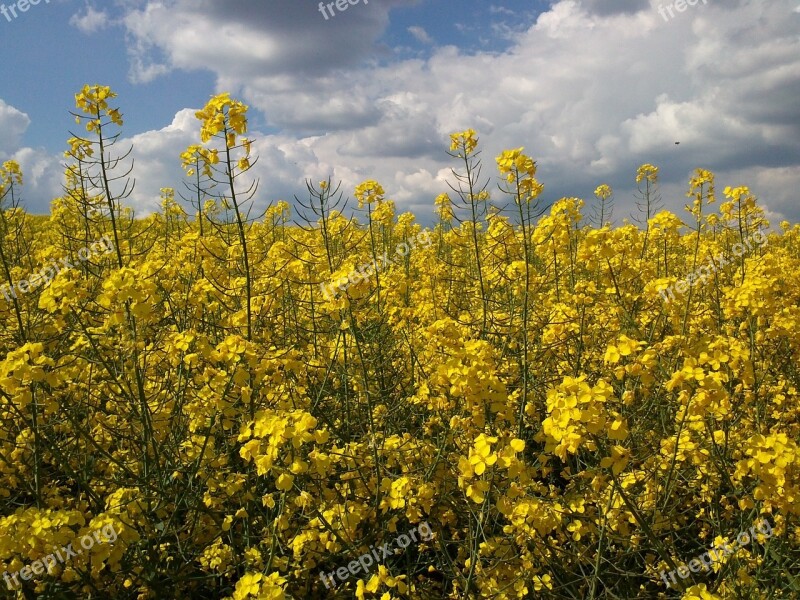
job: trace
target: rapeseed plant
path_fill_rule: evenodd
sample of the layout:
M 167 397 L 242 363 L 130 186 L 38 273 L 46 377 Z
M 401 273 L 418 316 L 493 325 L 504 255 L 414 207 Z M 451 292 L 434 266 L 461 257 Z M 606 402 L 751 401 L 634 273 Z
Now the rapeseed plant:
M 130 190 L 126 153 L 111 153 L 124 120 L 111 88 L 95 85 L 78 92 L 75 115 L 87 133 L 69 137 L 64 192 L 45 219 L 22 211 L 23 173 L 13 161 L 0 168 L 0 285 L 11 285 L 59 257 L 76 261 L 78 250 L 107 235 L 116 250 L 56 274 L 48 286 L 0 299 L 0 569 L 12 573 L 83 535 L 111 526 L 119 537 L 21 584 L 24 597 L 287 599 L 341 597 L 393 599 L 636 598 L 730 599 L 799 597 L 800 585 L 792 567 L 800 558 L 800 384 L 796 367 L 800 351 L 800 226 L 783 223 L 764 244 L 738 255 L 737 246 L 770 226 L 747 186 L 725 187 L 716 213 L 715 174 L 700 168 L 689 181 L 688 221 L 661 209 L 657 167 L 646 163 L 637 170 L 639 225 L 612 226 L 610 186 L 596 187 L 600 207 L 595 226 L 585 223 L 582 198 L 562 198 L 546 206 L 535 159 L 519 147 L 499 153 L 496 177 L 483 174 L 478 133 L 470 129 L 452 134 L 449 152 L 456 162 L 450 188 L 433 199 L 439 222 L 429 231 L 397 208 L 380 182 L 368 179 L 350 191 L 330 180 L 307 184 L 308 200 L 275 203 L 258 216 L 248 212 L 258 190 L 248 174 L 257 159 L 247 132 L 247 106 L 227 94 L 215 95 L 199 113 L 201 137 L 177 158 L 187 172 L 188 209 L 165 187 L 160 212 L 139 220 L 123 203 Z M 770 540 L 738 548 L 713 567 L 666 584 L 660 576 L 763 518 L 773 524 Z M 381 564 L 328 589 L 318 574 L 335 572 L 425 522 L 434 535 L 383 556 Z M 658 293 L 717 256 L 713 274 L 668 304 Z M 328 298 L 319 290 L 400 247 L 408 250 Z M 357 213 L 347 211 L 346 193 L 358 200 Z

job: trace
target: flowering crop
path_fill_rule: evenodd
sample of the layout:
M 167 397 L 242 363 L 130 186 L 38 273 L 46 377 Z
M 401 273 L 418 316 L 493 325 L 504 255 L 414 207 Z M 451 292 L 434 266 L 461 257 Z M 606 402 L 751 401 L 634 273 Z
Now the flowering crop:
M 597 227 L 584 223 L 583 200 L 565 197 L 545 207 L 535 161 L 519 147 L 497 156 L 497 187 L 481 179 L 480 141 L 474 129 L 452 134 L 450 154 L 457 163 L 451 192 L 435 198 L 439 223 L 427 231 L 409 214 L 398 214 L 383 185 L 370 179 L 356 187 L 357 217 L 343 214 L 339 185 L 307 183 L 309 198 L 291 212 L 283 201 L 254 216 L 246 204 L 257 195 L 245 105 L 222 93 L 198 113 L 202 136 L 180 156 L 193 198 L 188 210 L 164 187 L 162 212 L 138 220 L 124 205 L 128 168 L 113 147 L 123 122 L 111 89 L 89 85 L 75 98 L 88 138 L 70 138 L 63 196 L 54 200 L 49 217 L 28 216 L 19 206 L 23 175 L 13 161 L 0 168 L 0 286 L 14 284 L 54 260 L 72 261 L 45 286 L 0 298 L 0 569 L 12 574 L 71 541 L 107 527 L 118 534 L 114 544 L 100 544 L 22 584 L 17 597 L 146 599 L 467 598 L 683 599 L 797 598 L 800 506 L 800 226 L 784 223 L 746 253 L 735 250 L 770 227 L 747 187 L 726 188 L 718 213 L 707 209 L 716 200 L 714 174 L 700 168 L 689 183 L 688 221 L 658 208 L 658 168 L 644 164 L 637 173 L 641 225 L 610 226 L 610 187 L 599 185 Z M 764 543 L 741 545 L 706 569 L 663 581 L 681 562 L 766 519 L 773 529 Z M 327 586 L 319 573 L 356 573 L 349 565 L 375 548 L 386 548 L 379 565 Z M 668 303 L 659 293 L 711 261 L 716 266 Z M 382 266 L 326 295 L 320 291 L 365 264 Z M 80 262 L 78 252 L 100 238 L 114 250 Z M 405 546 L 391 542 L 424 523 L 433 533 Z

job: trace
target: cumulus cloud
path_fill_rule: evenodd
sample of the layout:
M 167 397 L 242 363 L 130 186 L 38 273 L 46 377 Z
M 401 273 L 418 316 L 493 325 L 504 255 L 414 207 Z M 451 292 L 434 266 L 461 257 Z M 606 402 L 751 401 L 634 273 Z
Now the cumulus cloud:
M 131 175 L 136 178 L 136 187 L 126 203 L 135 206 L 138 214 L 147 214 L 159 208 L 161 187 L 173 187 L 179 197 L 183 197 L 188 204 L 196 201 L 193 189 L 187 187 L 184 183 L 193 184 L 193 179 L 188 178 L 180 165 L 179 155 L 190 145 L 199 143 L 200 123 L 195 117 L 196 109 L 185 109 L 178 112 L 171 123 L 162 129 L 149 131 L 119 140 L 118 148 L 122 150 L 132 147 L 131 158 L 136 166 Z M 313 171 L 319 160 L 306 141 L 275 135 L 260 136 L 255 132 L 252 150 L 259 160 L 248 174 L 248 182 L 242 181 L 240 190 L 249 186 L 251 182 L 259 180 L 258 192 L 253 199 L 253 208 L 256 212 L 281 199 L 290 200 L 303 186 L 304 177 Z M 321 170 L 316 175 L 319 180 L 326 178 Z
M 27 114 L 8 104 L 4 100 L 0 99 L 0 128 L 3 132 L 3 136 L 0 139 L 0 156 L 11 153 L 18 149 L 24 134 L 31 122 Z
M 59 156 L 50 154 L 43 150 L 27 147 L 23 147 L 6 156 L 2 160 L 14 160 L 19 164 L 23 172 L 23 185 L 20 191 L 20 197 L 22 205 L 27 211 L 36 214 L 49 213 L 51 200 L 62 193 L 63 174 L 62 161 Z
M 78 12 L 70 18 L 69 23 L 84 33 L 89 34 L 96 32 L 103 29 L 109 25 L 110 21 L 108 13 L 103 10 L 97 10 L 91 6 L 87 6 L 83 13 Z
M 234 91 L 262 113 L 279 135 L 261 136 L 265 182 L 281 192 L 300 185 L 304 174 L 320 180 L 331 174 L 351 187 L 367 176 L 380 179 L 402 208 L 430 206 L 434 194 L 447 190 L 444 179 L 452 163 L 445 152 L 449 132 L 473 126 L 481 136 L 489 171 L 501 148 L 522 146 L 538 160 L 547 201 L 569 194 L 589 198 L 596 184 L 607 181 L 617 189 L 618 211 L 630 209 L 634 172 L 641 162 L 660 164 L 667 203 L 682 207 L 686 180 L 695 166 L 718 171 L 722 186 L 744 174 L 775 215 L 800 220 L 790 185 L 800 174 L 800 110 L 796 101 L 800 85 L 800 47 L 793 1 L 698 5 L 666 22 L 658 13 L 658 1 L 560 0 L 539 16 L 504 52 L 466 52 L 452 46 L 434 48 L 426 58 L 398 59 L 380 41 L 393 7 L 412 3 L 400 1 L 358 5 L 327 22 L 310 6 L 286 0 L 273 10 L 242 0 L 231 11 L 210 0 L 149 2 L 126 16 L 134 68 L 155 75 L 174 69 L 210 69 L 216 74 L 218 89 Z
M 269 4 L 247 0 L 230 0 L 224 3 L 213 0 L 167 0 L 147 3 L 145 7 L 129 11 L 124 19 L 125 26 L 135 41 L 132 50 L 135 70 L 162 72 L 177 68 L 189 69 L 208 68 L 219 74 L 242 82 L 253 77 L 291 77 L 322 76 L 330 70 L 352 67 L 375 55 L 376 40 L 385 29 L 391 8 L 416 4 L 418 0 L 388 0 L 353 6 L 327 21 L 317 12 L 317 4 L 292 0 L 276 0 Z

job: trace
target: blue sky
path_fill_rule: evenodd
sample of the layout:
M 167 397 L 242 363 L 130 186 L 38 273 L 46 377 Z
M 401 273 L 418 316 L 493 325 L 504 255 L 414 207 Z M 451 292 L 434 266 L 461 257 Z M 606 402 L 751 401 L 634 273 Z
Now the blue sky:
M 43 0 L 11 20 L 0 15 L 0 160 L 17 159 L 25 173 L 24 202 L 30 212 L 45 213 L 60 190 L 75 93 L 86 83 L 111 85 L 124 115 L 123 144 L 133 144 L 137 187 L 128 202 L 142 215 L 157 208 L 160 187 L 182 185 L 178 154 L 198 139 L 199 125 L 192 115 L 215 93 L 227 90 L 250 106 L 250 127 L 258 154 L 259 204 L 301 195 L 304 180 L 341 179 L 348 191 L 365 178 L 378 179 L 398 206 L 429 220 L 434 196 L 446 190 L 452 160 L 446 155 L 448 133 L 471 126 L 479 132 L 488 174 L 500 149 L 522 146 L 538 161 L 546 201 L 573 195 L 590 201 L 595 186 L 608 182 L 615 189 L 618 222 L 633 210 L 635 168 L 646 161 L 660 166 L 665 206 L 681 213 L 687 180 L 695 166 L 714 170 L 720 185 L 749 185 L 767 209 L 770 221 L 800 220 L 796 191 L 800 185 L 800 14 L 796 1 L 701 0 L 679 12 L 663 0 L 506 0 L 379 0 L 361 1 L 326 21 L 312 0 Z

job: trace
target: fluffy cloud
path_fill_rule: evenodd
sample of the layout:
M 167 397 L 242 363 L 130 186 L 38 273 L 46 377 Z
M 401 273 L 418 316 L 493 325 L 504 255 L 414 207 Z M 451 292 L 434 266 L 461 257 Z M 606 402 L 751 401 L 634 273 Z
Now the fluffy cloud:
M 263 4 L 238 0 L 223 4 L 209 0 L 142 2 L 124 18 L 134 78 L 144 82 L 176 69 L 209 69 L 216 74 L 218 90 L 230 90 L 264 114 L 273 133 L 256 134 L 263 202 L 303 191 L 303 177 L 343 179 L 347 190 L 366 177 L 378 178 L 401 208 L 429 215 L 433 197 L 447 188 L 445 180 L 452 162 L 446 155 L 448 133 L 471 126 L 481 134 L 487 173 L 494 170 L 494 157 L 502 148 L 522 146 L 538 160 L 547 201 L 569 194 L 589 198 L 598 182 L 615 186 L 618 216 L 632 210 L 633 177 L 637 166 L 648 161 L 661 166 L 665 203 L 672 209 L 682 208 L 686 181 L 694 167 L 710 168 L 720 174 L 720 185 L 749 184 L 776 217 L 800 220 L 800 209 L 791 203 L 800 178 L 800 112 L 796 100 L 800 86 L 800 43 L 796 35 L 798 17 L 790 0 L 761 3 L 701 3 L 667 21 L 658 14 L 658 0 L 560 0 L 517 34 L 507 51 L 469 52 L 450 46 L 434 46 L 424 58 L 401 59 L 380 42 L 392 8 L 414 3 L 402 0 L 357 5 L 327 21 L 316 12 L 316 4 L 281 0 L 265 11 Z M 177 164 L 177 152 L 197 140 L 189 111 L 166 128 L 134 136 L 140 182 L 136 199 L 142 209 L 151 209 L 159 187 L 178 177 L 166 164 Z
M 28 115 L 0 99 L 0 128 L 3 132 L 3 136 L 0 139 L 0 156 L 4 156 L 13 152 L 19 148 L 23 136 L 31 121 Z
M 84 13 L 76 13 L 70 18 L 69 23 L 84 33 L 89 34 L 96 32 L 103 29 L 108 26 L 110 21 L 108 13 L 102 10 L 97 10 L 90 6 L 86 6 Z
M 144 7 L 130 11 L 125 18 L 125 25 L 135 40 L 132 52 L 142 69 L 162 72 L 174 68 L 192 69 L 209 68 L 223 78 L 243 83 L 253 77 L 300 78 L 308 76 L 322 76 L 330 70 L 357 66 L 363 59 L 372 55 L 378 38 L 388 24 L 389 12 L 393 7 L 416 4 L 418 0 L 383 0 L 369 4 L 358 4 L 326 21 L 318 11 L 316 3 L 291 0 L 276 0 L 268 5 L 247 0 L 229 0 L 224 3 L 213 0 L 169 0 L 146 3 Z M 141 78 L 143 74 L 137 69 L 132 75 Z

